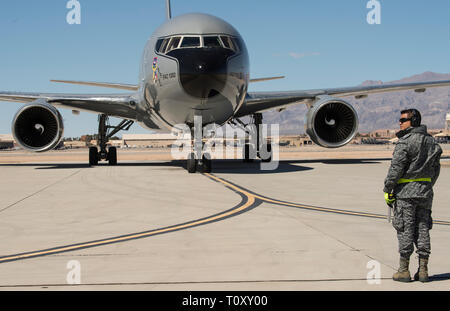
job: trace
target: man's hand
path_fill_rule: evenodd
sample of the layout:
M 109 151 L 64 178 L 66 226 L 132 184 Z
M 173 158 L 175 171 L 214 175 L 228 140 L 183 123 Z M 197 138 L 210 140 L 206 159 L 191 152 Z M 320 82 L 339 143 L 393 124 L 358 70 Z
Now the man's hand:
M 395 200 L 394 194 L 385 192 L 384 195 L 384 199 L 385 197 L 386 204 L 391 205 L 395 202 L 396 198 Z

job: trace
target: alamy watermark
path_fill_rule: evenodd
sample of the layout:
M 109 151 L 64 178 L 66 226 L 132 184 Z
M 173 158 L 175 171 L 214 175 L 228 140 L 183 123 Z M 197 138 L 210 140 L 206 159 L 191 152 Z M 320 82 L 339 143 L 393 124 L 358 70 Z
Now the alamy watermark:
M 177 137 L 171 149 L 172 159 L 179 160 L 187 159 L 190 153 L 194 153 L 196 159 L 201 159 L 205 157 L 209 159 L 242 159 L 244 156 L 244 151 L 246 147 L 248 159 L 263 159 L 266 161 L 261 161 L 261 170 L 277 170 L 279 163 L 279 124 L 261 124 L 259 127 L 254 124 L 250 124 L 242 128 L 222 127 L 216 124 L 210 124 L 203 127 L 201 116 L 194 116 L 194 126 L 192 130 L 188 125 L 184 124 L 175 125 L 172 130 L 172 134 Z
M 374 260 L 372 260 L 367 263 L 366 268 L 370 269 L 366 276 L 367 282 L 370 285 L 380 285 L 381 283 L 381 265 L 378 261 Z
M 81 5 L 79 1 L 75 0 L 69 0 L 66 5 L 66 8 L 70 10 L 67 14 L 66 16 L 66 20 L 69 25 L 72 25 L 77 24 L 77 25 L 81 24 Z
M 381 4 L 379 0 L 369 0 L 366 7 L 370 10 L 367 15 L 367 23 L 371 25 L 377 24 L 376 25 L 382 24 L 381 23 Z
M 81 265 L 79 261 L 75 260 L 70 260 L 72 261 L 67 262 L 66 267 L 69 271 L 66 276 L 66 280 L 67 284 L 72 285 L 77 285 L 81 284 Z

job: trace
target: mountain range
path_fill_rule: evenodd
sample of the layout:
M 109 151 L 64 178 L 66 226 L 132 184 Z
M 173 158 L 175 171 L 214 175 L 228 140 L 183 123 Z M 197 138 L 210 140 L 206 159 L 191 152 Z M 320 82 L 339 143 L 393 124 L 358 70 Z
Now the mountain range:
M 353 97 L 345 97 L 341 98 L 348 102 L 354 107 L 358 114 L 359 120 L 359 133 L 365 133 L 381 129 L 397 129 L 400 111 L 409 108 L 416 108 L 421 112 L 422 118 L 422 123 L 427 125 L 429 129 L 444 129 L 446 114 L 450 112 L 450 87 L 429 88 L 423 93 L 417 93 L 413 90 L 376 94 L 371 94 L 366 98 L 357 100 Z M 264 123 L 273 124 L 278 122 L 281 134 L 301 134 L 305 133 L 304 124 L 304 120 L 307 109 L 306 105 L 299 104 L 291 106 L 280 112 L 276 111 L 269 111 L 264 113 Z M 450 74 L 443 74 L 431 72 L 424 72 L 424 73 L 404 78 L 400 80 L 386 82 L 369 80 L 364 82 L 360 85 L 372 85 L 402 83 L 423 82 L 446 80 L 450 80 Z

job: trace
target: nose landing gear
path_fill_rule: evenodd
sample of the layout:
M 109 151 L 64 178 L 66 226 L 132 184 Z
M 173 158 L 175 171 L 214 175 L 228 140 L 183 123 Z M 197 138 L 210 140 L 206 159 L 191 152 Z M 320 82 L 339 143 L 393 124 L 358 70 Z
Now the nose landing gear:
M 212 169 L 212 161 L 210 158 L 209 154 L 205 154 L 203 155 L 201 160 L 196 159 L 195 154 L 196 153 L 190 153 L 187 160 L 187 171 L 190 173 L 194 173 L 198 172 L 203 173 L 211 173 Z
M 204 145 L 201 123 L 196 123 L 195 128 L 191 130 L 191 145 L 193 150 L 188 156 L 187 162 L 186 166 L 189 173 L 194 173 L 198 172 L 203 173 L 210 173 L 212 170 L 212 162 L 211 157 L 209 153 L 203 153 Z

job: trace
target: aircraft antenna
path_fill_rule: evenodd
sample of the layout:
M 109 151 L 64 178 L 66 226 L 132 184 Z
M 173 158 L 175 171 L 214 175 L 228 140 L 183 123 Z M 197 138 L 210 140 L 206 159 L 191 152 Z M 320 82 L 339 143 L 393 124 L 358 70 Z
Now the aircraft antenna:
M 166 0 L 166 7 L 167 19 L 170 20 L 171 18 L 171 4 L 170 0 Z

